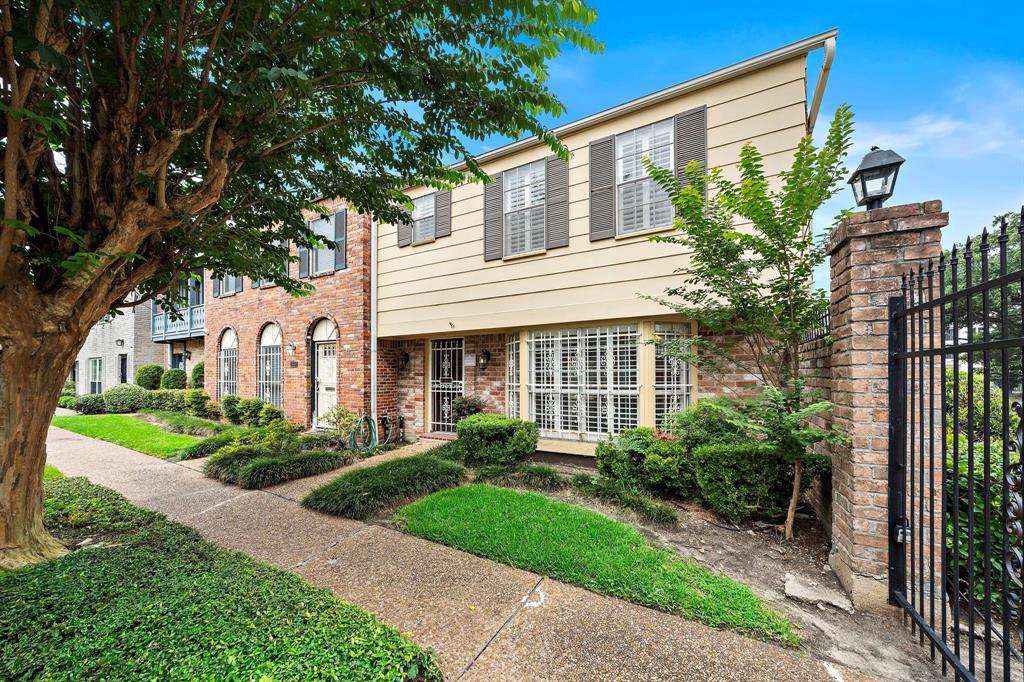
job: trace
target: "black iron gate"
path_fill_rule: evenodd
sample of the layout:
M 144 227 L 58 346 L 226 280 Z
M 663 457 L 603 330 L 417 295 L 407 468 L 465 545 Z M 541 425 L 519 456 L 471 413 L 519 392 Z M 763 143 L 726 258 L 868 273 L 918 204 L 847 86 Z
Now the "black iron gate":
M 902 276 L 902 294 L 889 300 L 889 568 L 890 600 L 902 607 L 913 632 L 958 680 L 1024 680 L 1022 652 L 1022 550 L 1024 546 L 1024 511 L 1021 456 L 1024 445 L 1021 402 L 1024 359 L 1024 250 L 1020 249 L 1024 228 L 1010 236 L 1004 223 L 993 246 L 986 231 L 978 241 Z

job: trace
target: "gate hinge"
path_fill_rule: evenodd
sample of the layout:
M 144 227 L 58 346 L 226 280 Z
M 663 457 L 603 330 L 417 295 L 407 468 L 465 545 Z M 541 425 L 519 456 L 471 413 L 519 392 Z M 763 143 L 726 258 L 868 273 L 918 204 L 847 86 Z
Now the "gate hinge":
M 907 519 L 902 519 L 894 524 L 893 523 L 892 532 L 892 536 L 895 543 L 900 544 L 904 544 L 908 542 L 912 539 L 912 529 L 907 523 Z

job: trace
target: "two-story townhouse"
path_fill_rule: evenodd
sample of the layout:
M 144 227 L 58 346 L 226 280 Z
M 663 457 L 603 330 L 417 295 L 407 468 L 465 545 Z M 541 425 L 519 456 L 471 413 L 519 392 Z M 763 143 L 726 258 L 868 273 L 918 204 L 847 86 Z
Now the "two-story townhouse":
M 338 245 L 336 249 L 290 249 L 297 262 L 282 263 L 292 276 L 313 284 L 315 294 L 295 298 L 273 283 L 234 275 L 219 279 L 211 278 L 206 287 L 205 326 L 210 339 L 205 369 L 207 391 L 218 400 L 229 394 L 260 399 L 283 408 L 288 419 L 313 427 L 318 426 L 318 417 L 339 403 L 361 415 L 370 412 L 370 299 L 371 217 L 352 209 L 344 200 L 323 201 L 321 215 L 308 215 L 313 231 Z
M 153 341 L 165 345 L 165 357 L 160 364 L 170 368 L 178 368 L 186 371 L 191 381 L 192 370 L 196 364 L 205 360 L 205 277 L 202 270 L 197 270 L 190 279 L 181 281 L 178 287 L 178 298 L 180 302 L 175 312 L 164 311 L 154 303 L 151 304 L 151 337 Z
M 593 441 L 635 426 L 654 426 L 701 395 L 719 392 L 721 382 L 660 351 L 658 341 L 684 339 L 694 331 L 690 324 L 653 299 L 679 284 L 689 257 L 680 247 L 650 242 L 649 237 L 671 229 L 674 211 L 667 196 L 647 177 L 640 160 L 644 157 L 679 174 L 690 160 L 722 169 L 726 177 L 736 179 L 739 150 L 750 141 L 763 153 L 766 173 L 774 178 L 791 164 L 799 141 L 812 130 L 833 56 L 836 32 L 830 31 L 562 126 L 554 131 L 571 153 L 565 162 L 536 140 L 523 140 L 481 155 L 478 160 L 494 181 L 487 184 L 468 182 L 445 192 L 419 186 L 406 190 L 415 207 L 410 224 L 380 226 L 377 243 L 376 322 L 380 360 L 395 376 L 380 388 L 380 409 L 405 414 L 408 433 L 452 432 L 452 402 L 461 395 L 480 396 L 491 409 L 537 422 L 547 451 L 592 453 Z M 825 55 L 808 98 L 808 54 L 821 47 Z
M 106 316 L 92 328 L 74 363 L 70 378 L 76 385 L 76 394 L 100 393 L 114 385 L 133 382 L 135 370 L 143 364 L 158 364 L 165 366 L 167 356 L 166 347 L 154 341 L 151 335 L 152 319 L 150 303 L 143 303 L 122 310 L 122 314 Z

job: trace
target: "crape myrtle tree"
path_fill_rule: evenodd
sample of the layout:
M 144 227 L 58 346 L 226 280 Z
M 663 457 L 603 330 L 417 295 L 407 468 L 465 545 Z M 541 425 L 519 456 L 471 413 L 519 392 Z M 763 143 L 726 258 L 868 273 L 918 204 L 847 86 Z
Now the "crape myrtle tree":
M 396 0 L 0 0 L 3 222 L 0 226 L 0 567 L 10 568 L 60 555 L 63 547 L 43 529 L 41 503 L 46 429 L 62 385 L 91 326 L 110 311 L 153 299 L 170 308 L 181 279 L 197 268 L 270 279 L 295 295 L 305 292 L 303 284 L 286 278 L 280 268 L 290 241 L 309 247 L 318 243 L 300 215 L 322 198 L 343 197 L 389 223 L 406 218 L 409 206 L 398 190 L 415 182 L 442 187 L 464 180 L 440 160 L 465 160 L 470 178 L 486 179 L 464 142 L 486 137 L 536 135 L 563 157 L 568 153 L 539 121 L 543 115 L 560 115 L 564 108 L 546 86 L 547 64 L 566 46 L 600 50 L 590 31 L 596 13 L 587 4 L 573 0 L 477 0 L 409 2 Z
M 804 339 L 815 329 L 830 304 L 825 290 L 811 286 L 814 269 L 826 261 L 828 230 L 815 235 L 811 225 L 813 213 L 840 190 L 846 173 L 844 161 L 850 146 L 853 122 L 852 111 L 845 105 L 837 111 L 820 150 L 807 135 L 799 144 L 791 167 L 775 181 L 765 176 L 762 154 L 749 142 L 739 151 L 739 181 L 728 180 L 719 168 L 703 169 L 694 161 L 685 170 L 685 181 L 645 159 L 645 166 L 657 184 L 667 192 L 677 211 L 676 234 L 651 239 L 684 247 L 690 252 L 690 263 L 684 270 L 682 286 L 669 289 L 660 301 L 698 325 L 698 334 L 686 344 L 665 349 L 714 371 L 733 364 L 761 380 L 762 393 L 759 399 L 716 403 L 717 408 L 794 465 L 792 494 L 784 526 L 785 537 L 791 540 L 803 474 L 816 443 L 843 439 L 834 429 L 820 429 L 812 418 L 831 409 L 831 405 L 807 387 L 802 367 Z M 739 338 L 751 361 L 740 361 L 733 345 L 720 343 L 722 338 Z

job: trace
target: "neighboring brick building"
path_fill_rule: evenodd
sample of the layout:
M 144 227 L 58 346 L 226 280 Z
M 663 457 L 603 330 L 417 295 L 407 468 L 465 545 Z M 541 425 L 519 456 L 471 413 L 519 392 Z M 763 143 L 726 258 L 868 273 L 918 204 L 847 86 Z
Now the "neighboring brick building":
M 324 218 L 315 219 L 312 227 L 340 245 L 337 251 L 291 249 L 300 262 L 288 264 L 291 276 L 307 280 L 317 288 L 313 296 L 293 297 L 279 287 L 240 277 L 209 281 L 206 286 L 206 328 L 209 340 L 205 371 L 207 391 L 218 399 L 228 392 L 243 397 L 258 397 L 281 406 L 290 420 L 313 427 L 317 412 L 323 413 L 336 401 L 361 415 L 370 412 L 370 217 L 351 210 L 343 200 L 323 203 Z

